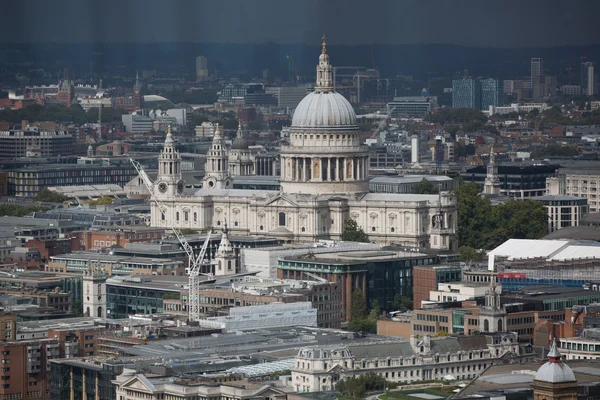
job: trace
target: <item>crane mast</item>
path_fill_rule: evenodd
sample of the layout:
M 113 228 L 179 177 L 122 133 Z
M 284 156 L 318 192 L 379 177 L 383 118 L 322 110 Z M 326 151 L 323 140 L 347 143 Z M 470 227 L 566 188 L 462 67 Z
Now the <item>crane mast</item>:
M 180 230 L 174 226 L 170 226 L 170 228 L 180 243 L 189 259 L 189 265 L 186 271 L 189 277 L 189 292 L 188 301 L 189 321 L 200 321 L 200 286 L 201 282 L 200 275 L 207 275 L 212 277 L 212 273 L 207 274 L 200 272 L 208 247 L 212 233 L 210 229 L 200 251 L 196 256 L 194 250 Z M 157 205 L 161 213 L 166 218 L 166 208 L 155 195 L 154 190 L 153 182 L 143 168 L 140 163 L 131 158 L 130 161 L 136 170 L 142 181 L 148 190 L 152 199 Z

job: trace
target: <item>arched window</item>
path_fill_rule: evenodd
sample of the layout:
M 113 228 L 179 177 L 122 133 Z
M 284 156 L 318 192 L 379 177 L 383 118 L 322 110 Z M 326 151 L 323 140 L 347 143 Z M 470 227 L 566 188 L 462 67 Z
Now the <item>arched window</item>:
M 179 212 L 176 212 L 176 221 L 179 221 L 180 217 L 179 216 Z
M 279 218 L 279 226 L 285 226 L 286 224 L 286 214 L 284 212 L 280 212 L 278 216 Z
M 193 215 L 194 222 L 197 222 L 197 212 L 194 212 Z
M 188 211 L 184 211 L 184 220 L 186 223 L 189 219 L 189 213 Z
M 500 320 L 498 320 L 498 325 L 497 323 L 498 328 L 498 332 L 502 332 L 503 330 L 503 322 L 500 318 Z
M 231 271 L 232 269 L 232 263 L 230 259 L 228 262 L 228 270 Z
M 98 312 L 97 316 L 100 317 L 103 315 L 102 312 L 102 308 L 100 305 L 97 310 Z
M 91 316 L 90 311 L 90 307 L 87 307 L 86 311 L 86 315 L 89 316 Z
M 489 322 L 488 320 L 484 320 L 484 332 L 489 332 Z

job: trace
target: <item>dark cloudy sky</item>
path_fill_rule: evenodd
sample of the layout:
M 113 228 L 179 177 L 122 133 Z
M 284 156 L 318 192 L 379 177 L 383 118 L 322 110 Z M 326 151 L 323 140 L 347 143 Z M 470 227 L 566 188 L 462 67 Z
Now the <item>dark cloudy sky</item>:
M 515 47 L 600 44 L 600 0 L 285 0 L 11 0 L 3 0 L 0 9 L 0 42 L 169 42 L 184 41 L 188 42 L 283 43 L 316 43 L 322 33 L 326 33 L 331 44 L 404 43 L 447 43 L 470 46 Z

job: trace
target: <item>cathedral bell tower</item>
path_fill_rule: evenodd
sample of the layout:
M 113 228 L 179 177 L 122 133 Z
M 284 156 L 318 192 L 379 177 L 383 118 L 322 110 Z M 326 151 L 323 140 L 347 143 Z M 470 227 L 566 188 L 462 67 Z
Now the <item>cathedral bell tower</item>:
M 567 365 L 561 361 L 561 356 L 555 339 L 548 354 L 548 361 L 539 368 L 531 385 L 533 392 L 533 400 L 577 400 L 579 391 L 576 377 L 572 369 Z
M 184 183 L 181 174 L 181 156 L 176 150 L 171 131 L 171 127 L 169 125 L 163 150 L 160 152 L 158 160 L 158 175 L 156 181 L 156 187 L 158 191 L 157 196 L 172 197 L 183 193 L 184 187 Z
M 206 159 L 205 174 L 203 188 L 210 189 L 230 189 L 232 186 L 232 181 L 229 173 L 228 156 L 225 146 L 225 143 L 220 131 L 218 123 L 216 126 L 211 149 L 208 151 Z
M 221 241 L 215 255 L 215 275 L 228 275 L 235 274 L 237 270 L 237 258 L 228 237 L 228 230 L 227 223 L 225 220 L 223 227 Z

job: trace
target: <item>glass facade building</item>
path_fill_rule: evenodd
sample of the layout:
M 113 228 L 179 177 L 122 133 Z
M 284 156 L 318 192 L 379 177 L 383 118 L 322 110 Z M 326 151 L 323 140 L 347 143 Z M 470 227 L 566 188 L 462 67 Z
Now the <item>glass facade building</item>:
M 480 110 L 489 110 L 490 105 L 496 107 L 502 105 L 503 87 L 503 81 L 496 79 L 485 79 L 481 81 L 481 103 Z
M 462 79 L 460 80 L 453 80 L 452 107 L 455 108 L 465 108 L 480 109 L 481 105 L 481 82 L 476 79 Z

